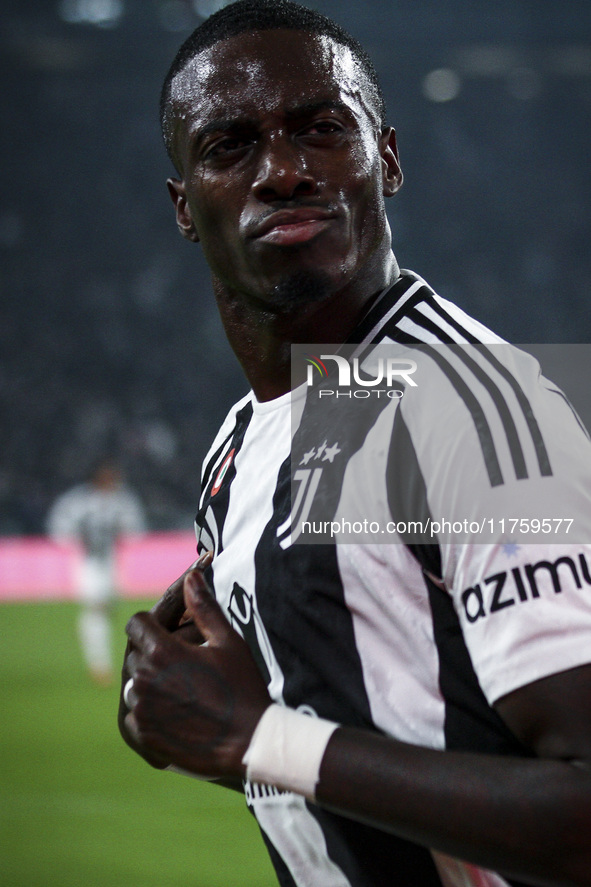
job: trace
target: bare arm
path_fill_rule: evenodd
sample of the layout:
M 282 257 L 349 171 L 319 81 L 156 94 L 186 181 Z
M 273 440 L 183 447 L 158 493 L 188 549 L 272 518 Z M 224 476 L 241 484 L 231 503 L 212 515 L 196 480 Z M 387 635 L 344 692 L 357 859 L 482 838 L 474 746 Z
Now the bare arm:
M 590 885 L 591 877 L 591 666 L 586 666 L 536 682 L 507 696 L 496 706 L 509 727 L 541 757 L 532 759 L 510 758 L 420 748 L 344 727 L 333 734 L 322 762 L 316 799 L 324 806 L 449 854 L 534 884 L 565 885 Z
M 332 810 L 473 863 L 537 885 L 590 885 L 591 877 L 591 666 L 585 666 L 534 683 L 505 697 L 496 707 L 508 725 L 539 757 L 524 759 L 432 750 L 403 743 L 368 732 L 345 727 L 335 730 L 323 755 L 316 801 Z M 194 648 L 166 633 L 148 613 L 132 618 L 128 631 L 136 652 L 129 671 L 135 678 L 137 701 L 123 720 L 135 744 L 190 771 L 215 776 L 242 777 L 246 771 L 242 760 L 256 725 L 271 701 L 244 641 L 234 631 L 207 590 L 201 573 L 192 573 L 185 582 L 185 603 L 208 644 Z

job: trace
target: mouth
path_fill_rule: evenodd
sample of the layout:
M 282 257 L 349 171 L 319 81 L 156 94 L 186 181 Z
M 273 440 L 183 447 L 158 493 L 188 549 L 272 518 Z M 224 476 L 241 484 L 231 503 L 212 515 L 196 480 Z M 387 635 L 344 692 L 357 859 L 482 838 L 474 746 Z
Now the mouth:
M 298 208 L 298 209 L 278 211 L 268 217 L 254 229 L 253 238 L 267 244 L 286 246 L 301 244 L 311 240 L 328 228 L 334 220 L 334 214 L 327 210 L 314 208 Z

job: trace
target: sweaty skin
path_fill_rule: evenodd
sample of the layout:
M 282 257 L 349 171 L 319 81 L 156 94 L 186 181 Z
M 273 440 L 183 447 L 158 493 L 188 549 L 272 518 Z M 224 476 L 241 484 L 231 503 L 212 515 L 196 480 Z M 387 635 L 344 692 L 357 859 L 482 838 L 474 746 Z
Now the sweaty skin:
M 374 296 L 398 276 L 382 199 L 395 193 L 402 182 L 393 129 L 381 130 L 363 81 L 348 51 L 328 40 L 298 31 L 269 31 L 239 35 L 202 52 L 175 81 L 174 94 L 179 117 L 175 137 L 179 178 L 168 180 L 179 229 L 187 239 L 201 243 L 212 271 L 214 289 L 228 336 L 259 400 L 274 398 L 290 389 L 289 350 L 290 342 L 343 342 Z M 536 757 L 522 759 L 426 749 L 348 727 L 336 729 L 324 754 L 317 793 L 319 803 L 345 815 L 534 885 L 591 885 L 591 666 L 583 666 L 521 687 L 495 705 L 506 724 Z M 134 694 L 130 711 L 121 700 L 120 725 L 125 740 L 154 766 L 176 765 L 195 773 L 236 781 L 244 775 L 242 759 L 254 729 L 271 699 L 244 640 L 232 629 L 197 568 L 178 580 L 151 614 L 137 614 L 128 625 L 129 644 L 123 671 L 123 686 L 133 676 Z M 186 608 L 208 645 L 194 646 L 171 634 Z
M 289 346 L 294 342 L 342 341 L 356 324 L 368 301 L 398 276 L 383 199 L 394 194 L 403 182 L 392 128 L 382 131 L 350 51 L 326 38 L 277 29 L 230 38 L 201 53 L 176 80 L 172 91 L 180 114 L 175 136 L 177 161 L 183 178 L 168 180 L 181 234 L 200 243 L 212 271 L 214 289 L 227 335 L 259 400 L 274 398 L 291 389 Z M 299 291 L 298 300 L 285 296 Z

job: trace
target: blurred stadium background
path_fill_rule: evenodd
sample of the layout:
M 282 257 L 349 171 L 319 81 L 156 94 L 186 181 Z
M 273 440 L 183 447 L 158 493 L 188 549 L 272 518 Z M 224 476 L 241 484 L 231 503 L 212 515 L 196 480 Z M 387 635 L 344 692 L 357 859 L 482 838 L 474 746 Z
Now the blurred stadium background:
M 161 144 L 156 114 L 159 85 L 179 43 L 201 19 L 223 4 L 210 0 L 1 0 L 0 50 L 2 135 L 0 226 L 0 541 L 20 547 L 19 580 L 0 559 L 0 588 L 27 588 L 26 598 L 38 598 L 32 549 L 21 549 L 43 533 L 46 513 L 55 496 L 84 476 L 90 464 L 106 450 L 118 454 L 128 479 L 145 502 L 152 532 L 186 544 L 162 567 L 170 580 L 193 556 L 190 528 L 197 498 L 200 459 L 228 405 L 247 387 L 222 335 L 201 254 L 178 237 L 164 181 L 171 171 Z M 309 4 L 336 18 L 367 46 L 383 79 L 391 120 L 397 128 L 406 185 L 388 207 L 400 264 L 422 273 L 436 288 L 514 342 L 572 343 L 589 341 L 590 222 L 591 3 L 587 0 L 317 0 Z M 87 685 L 74 634 L 74 608 L 66 582 L 52 586 L 54 602 L 0 603 L 0 668 L 3 721 L 0 744 L 2 855 L 0 882 L 15 887 L 124 884 L 130 887 L 273 885 L 259 835 L 237 796 L 206 785 L 152 772 L 123 747 L 114 729 L 115 692 Z M 120 645 L 124 620 L 138 605 L 127 599 L 120 608 Z M 129 587 L 128 593 L 154 595 L 158 589 Z

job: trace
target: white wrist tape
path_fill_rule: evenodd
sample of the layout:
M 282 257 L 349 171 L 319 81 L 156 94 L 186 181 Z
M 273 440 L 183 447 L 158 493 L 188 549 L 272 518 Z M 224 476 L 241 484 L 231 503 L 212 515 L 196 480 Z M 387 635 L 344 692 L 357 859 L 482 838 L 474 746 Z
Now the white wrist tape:
M 278 704 L 272 704 L 267 708 L 256 727 L 242 762 L 246 767 L 246 775 L 249 780 L 269 784 L 281 789 L 300 794 L 313 801 L 315 797 L 321 762 L 329 740 L 338 724 L 310 716 Z

